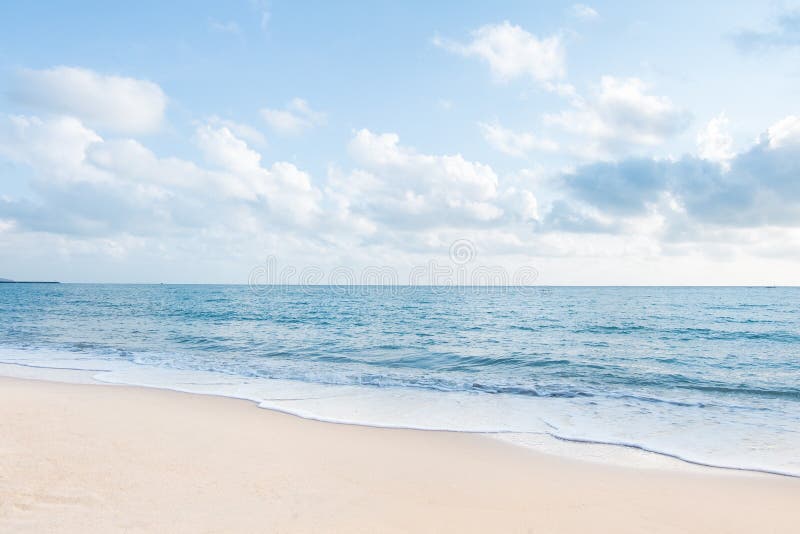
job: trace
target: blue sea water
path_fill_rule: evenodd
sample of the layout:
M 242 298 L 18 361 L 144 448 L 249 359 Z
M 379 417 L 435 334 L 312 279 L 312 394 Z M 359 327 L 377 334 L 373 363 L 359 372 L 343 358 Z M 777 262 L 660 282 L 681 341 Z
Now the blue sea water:
M 35 369 L 85 369 L 101 381 L 144 385 L 249 398 L 271 408 L 320 419 L 374 425 L 553 436 L 559 439 L 633 446 L 703 464 L 800 475 L 800 288 L 540 287 L 517 288 L 268 286 L 0 284 L 0 362 Z

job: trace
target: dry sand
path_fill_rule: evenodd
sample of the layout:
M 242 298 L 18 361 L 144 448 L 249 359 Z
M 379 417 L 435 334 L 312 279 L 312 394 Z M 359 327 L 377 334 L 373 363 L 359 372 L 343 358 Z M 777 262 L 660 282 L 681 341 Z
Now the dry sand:
M 381 429 L 321 423 L 260 409 L 245 401 L 129 387 L 78 385 L 0 378 L 0 532 L 537 532 L 800 532 L 800 479 L 709 470 L 700 474 L 608 466 L 541 454 L 481 436 L 439 432 Z

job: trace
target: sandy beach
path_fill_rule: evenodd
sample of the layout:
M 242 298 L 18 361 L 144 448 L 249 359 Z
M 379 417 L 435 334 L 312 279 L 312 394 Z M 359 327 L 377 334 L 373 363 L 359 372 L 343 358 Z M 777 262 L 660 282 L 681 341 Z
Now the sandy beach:
M 777 476 L 709 470 L 699 474 L 609 466 L 547 455 L 480 436 L 453 433 L 369 428 L 316 422 L 261 409 L 246 401 L 129 387 L 82 385 L 0 378 L 0 532 L 442 532 L 447 531 L 554 532 L 796 532 L 800 480 Z

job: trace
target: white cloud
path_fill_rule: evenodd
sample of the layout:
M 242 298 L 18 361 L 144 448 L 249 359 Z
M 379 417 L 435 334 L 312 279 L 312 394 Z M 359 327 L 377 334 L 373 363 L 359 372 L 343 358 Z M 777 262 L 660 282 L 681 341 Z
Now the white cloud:
M 228 119 L 224 119 L 215 115 L 208 118 L 207 123 L 215 126 L 226 127 L 238 137 L 246 141 L 250 144 L 255 146 L 262 147 L 267 145 L 267 141 L 264 135 L 257 129 L 247 124 L 239 123 Z
M 705 127 L 698 132 L 697 138 L 698 154 L 700 158 L 717 162 L 727 168 L 727 162 L 735 156 L 733 148 L 733 140 L 728 130 L 729 125 L 729 121 L 726 114 L 722 113 L 716 117 L 711 119 Z
M 101 262 L 116 258 L 160 266 L 173 257 L 176 266 L 200 255 L 231 262 L 230 272 L 245 277 L 252 265 L 253 249 L 261 256 L 269 243 L 279 243 L 287 261 L 307 265 L 323 260 L 353 266 L 354 258 L 396 265 L 445 254 L 451 241 L 465 237 L 477 243 L 482 263 L 537 256 L 636 258 L 694 254 L 715 250 L 743 251 L 757 255 L 786 255 L 800 238 L 800 190 L 796 188 L 798 118 L 789 116 L 770 127 L 756 146 L 731 158 L 729 172 L 691 155 L 679 160 L 629 159 L 580 167 L 559 180 L 560 191 L 545 191 L 543 184 L 557 182 L 540 170 L 500 175 L 489 165 L 455 154 L 429 154 L 402 143 L 398 134 L 356 130 L 347 146 L 353 163 L 347 170 L 331 167 L 327 176 L 315 178 L 289 162 L 269 162 L 249 141 L 236 133 L 231 122 L 218 117 L 196 125 L 193 140 L 203 159 L 199 162 L 157 155 L 139 141 L 97 133 L 74 117 L 33 117 L 0 117 L 0 158 L 32 169 L 24 177 L 34 194 L 29 197 L 0 196 L 0 250 L 24 246 L 28 258 L 38 257 L 33 242 Z M 720 154 L 725 128 L 721 115 L 706 137 L 709 154 Z M 513 152 L 532 146 L 523 134 L 509 130 L 508 145 Z M 204 279 L 181 272 L 184 280 Z M 140 276 L 131 270 L 129 280 Z
M 291 163 L 277 162 L 268 168 L 262 165 L 262 157 L 243 140 L 236 137 L 228 127 L 216 127 L 209 125 L 202 125 L 197 128 L 195 137 L 198 145 L 210 164 L 220 168 L 225 174 L 224 188 L 232 195 L 239 198 L 265 203 L 273 220 L 304 226 L 309 224 L 320 212 L 319 201 L 321 197 L 320 191 L 312 185 L 310 176 Z
M 547 83 L 563 78 L 565 74 L 565 51 L 560 37 L 555 35 L 540 39 L 522 28 L 506 21 L 500 24 L 483 26 L 472 32 L 472 41 L 465 44 L 439 38 L 434 39 L 434 43 L 452 52 L 468 57 L 478 57 L 488 64 L 495 79 L 504 83 L 520 77 L 527 76 L 540 83 Z
M 488 200 L 496 197 L 498 178 L 488 165 L 467 161 L 461 155 L 439 156 L 420 154 L 413 149 L 400 144 L 398 135 L 393 133 L 377 134 L 363 128 L 356 133 L 349 146 L 350 153 L 356 161 L 368 170 L 382 173 L 395 173 L 405 178 L 396 185 L 413 190 L 415 193 L 436 191 L 447 195 L 460 196 L 478 201 Z
M 198 126 L 196 133 L 196 141 L 209 163 L 237 172 L 245 173 L 259 169 L 261 165 L 261 155 L 249 147 L 245 141 L 236 137 L 230 129 L 224 126 L 220 127 L 214 127 L 210 125 Z
M 287 162 L 264 163 L 264 157 L 220 119 L 198 124 L 193 138 L 205 162 L 199 163 L 175 157 L 159 157 L 136 139 L 103 138 L 74 118 L 8 117 L 0 121 L 0 156 L 35 170 L 28 182 L 36 197 L 0 197 L 0 220 L 5 221 L 5 234 L 51 236 L 70 242 L 69 250 L 93 250 L 92 254 L 110 255 L 103 243 L 119 243 L 113 249 L 123 256 L 132 246 L 153 247 L 154 243 L 168 241 L 229 250 L 233 243 L 259 243 L 269 234 L 282 243 L 296 243 L 298 249 L 329 255 L 339 246 L 351 252 L 370 246 L 392 252 L 394 257 L 407 251 L 440 249 L 446 254 L 449 243 L 456 237 L 486 235 L 490 242 L 511 248 L 523 246 L 532 221 L 539 216 L 535 195 L 517 181 L 504 185 L 490 166 L 457 155 L 428 155 L 401 144 L 396 133 L 378 134 L 363 129 L 355 134 L 348 147 L 357 166 L 347 172 L 332 168 L 321 190 L 309 174 Z
M 518 157 L 522 157 L 531 152 L 536 151 L 543 151 L 550 152 L 558 150 L 558 144 L 552 140 L 539 138 L 528 132 L 518 132 L 505 128 L 497 122 L 491 123 L 478 123 L 484 138 L 491 146 L 497 150 L 506 154 Z
M 578 3 L 580 4 L 574 4 L 571 9 L 573 15 L 578 18 L 583 19 L 593 19 L 599 17 L 598 12 L 593 8 L 587 5 Z
M 161 124 L 168 99 L 159 86 L 149 81 L 125 77 L 99 74 L 87 69 L 61 66 L 43 70 L 24 69 L 17 74 L 10 92 L 13 99 L 24 104 L 55 113 L 74 116 L 92 127 L 120 133 L 139 134 L 155 131 Z
M 726 235 L 733 235 L 743 228 L 783 227 L 800 229 L 800 188 L 796 179 L 800 172 L 800 143 L 773 144 L 775 137 L 768 132 L 754 145 L 725 161 L 724 167 L 688 154 L 680 159 L 627 158 L 620 161 L 597 163 L 581 167 L 563 177 L 570 197 L 589 204 L 609 215 L 625 218 L 654 214 L 663 218 L 666 232 L 662 237 L 671 242 L 696 241 L 702 233 L 710 239 L 721 239 Z M 780 120 L 781 127 L 788 124 Z
M 263 165 L 261 155 L 226 127 L 210 124 L 198 125 L 195 134 L 195 142 L 209 164 L 208 169 L 178 157 L 159 158 L 139 142 L 131 139 L 103 139 L 74 118 L 57 117 L 45 120 L 34 117 L 10 117 L 0 122 L 0 156 L 31 167 L 36 172 L 30 184 L 43 204 L 37 207 L 27 199 L 0 201 L 0 219 L 7 215 L 25 229 L 66 234 L 115 235 L 122 231 L 135 235 L 170 235 L 192 229 L 232 232 L 258 231 L 267 228 L 299 229 L 315 225 L 320 217 L 322 193 L 311 183 L 311 177 L 290 163 L 276 162 L 269 166 Z
M 606 157 L 610 154 L 623 152 L 632 146 L 656 146 L 683 131 L 688 125 L 690 117 L 687 111 L 677 106 L 667 97 L 648 94 L 646 84 L 638 78 L 621 79 L 610 76 L 603 76 L 595 95 L 588 101 L 577 98 L 572 101 L 572 109 L 558 113 L 545 115 L 545 123 L 584 138 L 576 150 L 587 157 Z
M 274 109 L 264 108 L 260 112 L 264 120 L 276 131 L 283 134 L 296 135 L 326 122 L 326 115 L 320 112 L 314 111 L 306 101 L 300 98 L 295 98 L 283 109 Z
M 360 214 L 391 228 L 395 231 L 413 228 L 470 227 L 481 224 L 497 225 L 519 220 L 526 220 L 536 216 L 536 200 L 531 192 L 523 189 L 503 188 L 498 177 L 490 166 L 467 160 L 462 155 L 427 155 L 400 144 L 399 136 L 393 133 L 377 134 L 363 128 L 356 133 L 349 146 L 350 154 L 360 167 L 345 178 L 340 177 L 336 182 L 339 188 L 347 188 L 352 208 Z
M 769 127 L 766 134 L 770 148 L 778 148 L 791 145 L 800 144 L 800 116 L 790 115 Z
M 50 179 L 69 180 L 79 178 L 84 180 L 97 178 L 96 173 L 77 173 L 82 167 L 86 152 L 91 145 L 102 142 L 102 138 L 73 117 L 56 117 L 47 121 L 37 117 L 17 116 L 0 117 L 0 155 L 12 161 L 29 166 L 37 171 L 49 175 Z

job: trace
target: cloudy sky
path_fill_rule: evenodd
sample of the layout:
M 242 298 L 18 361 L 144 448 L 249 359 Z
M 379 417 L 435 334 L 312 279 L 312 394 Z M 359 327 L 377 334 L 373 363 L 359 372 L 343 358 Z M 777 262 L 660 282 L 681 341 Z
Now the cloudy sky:
M 390 266 L 403 275 L 428 262 L 447 263 L 453 241 L 475 247 L 471 266 L 534 267 L 542 284 L 800 284 L 800 5 L 784 2 L 571 3 L 495 2 L 300 2 L 233 0 L 229 2 L 53 2 L 4 2 L 0 7 L 0 277 L 70 281 L 243 283 L 270 257 L 284 267 L 330 269 Z

